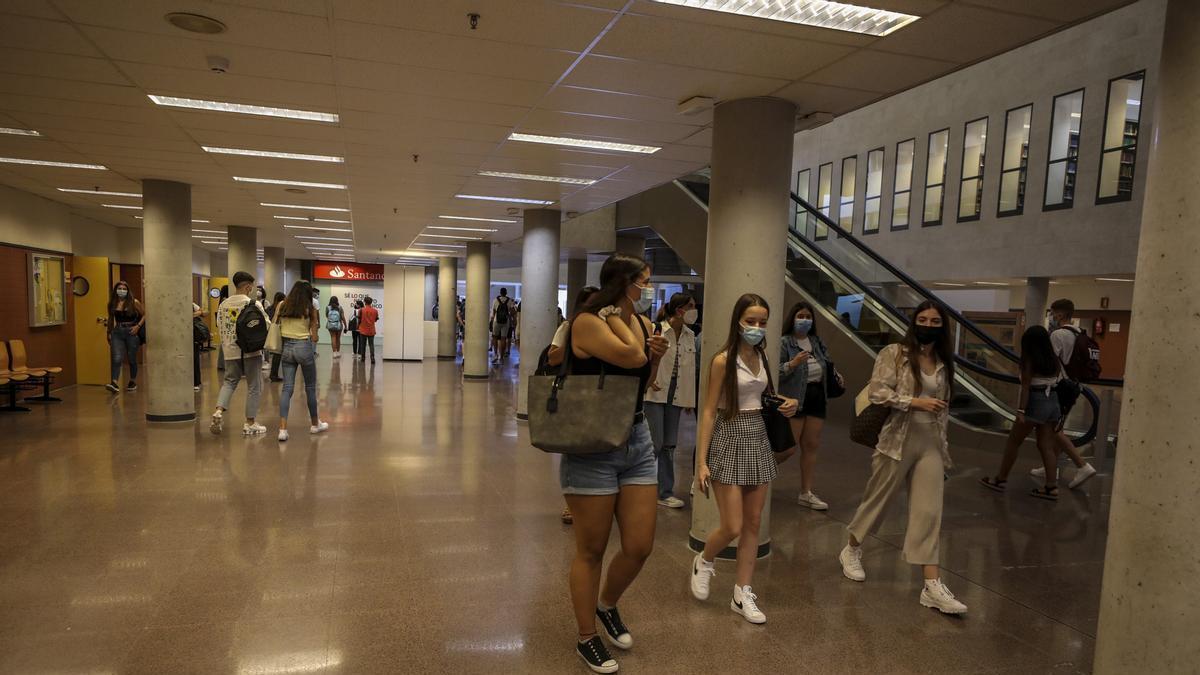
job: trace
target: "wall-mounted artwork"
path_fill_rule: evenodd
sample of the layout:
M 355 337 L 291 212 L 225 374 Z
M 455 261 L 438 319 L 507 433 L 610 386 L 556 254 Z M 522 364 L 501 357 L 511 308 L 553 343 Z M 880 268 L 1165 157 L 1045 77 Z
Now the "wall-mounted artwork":
M 32 252 L 28 254 L 30 327 L 40 327 L 66 324 L 66 277 L 65 260 L 63 256 Z

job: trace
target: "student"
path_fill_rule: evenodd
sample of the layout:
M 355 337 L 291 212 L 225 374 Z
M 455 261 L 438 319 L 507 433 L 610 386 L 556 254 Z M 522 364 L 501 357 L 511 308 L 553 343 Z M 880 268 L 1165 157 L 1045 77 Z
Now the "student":
M 646 393 L 646 416 L 655 448 L 658 465 L 658 505 L 675 509 L 682 508 L 686 503 L 674 495 L 675 482 L 674 461 L 680 415 L 685 410 L 694 410 L 697 375 L 695 355 L 695 336 L 689 326 L 696 318 L 695 300 L 688 293 L 675 293 L 659 311 L 655 332 L 668 339 L 668 347 L 663 359 L 664 366 L 658 370 Z
M 376 326 L 379 316 L 378 311 L 374 306 L 374 299 L 367 295 L 363 300 L 364 305 L 359 312 L 360 354 L 360 359 L 365 359 L 368 345 L 370 349 L 370 362 L 375 364 L 375 348 L 374 339 L 376 335 Z
M 954 378 L 954 353 L 944 308 L 930 299 L 918 304 L 902 342 L 887 346 L 878 354 L 868 388 L 870 402 L 892 410 L 881 430 L 872 460 L 872 473 L 849 529 L 848 542 L 838 556 L 844 575 L 855 582 L 865 581 L 861 544 L 878 526 L 888 504 L 903 483 L 908 485 L 908 520 L 902 557 L 907 563 L 922 566 L 924 582 L 919 604 L 950 614 L 965 614 L 967 606 L 957 600 L 941 580 L 939 568 L 939 540 L 943 501 L 944 470 L 951 465 L 947 443 L 948 405 Z
M 269 381 L 274 382 L 281 382 L 282 378 L 280 374 L 281 362 L 281 353 L 270 353 L 270 364 Z M 277 291 L 274 296 L 270 305 L 266 308 L 267 318 L 273 322 L 276 320 L 275 315 L 277 309 L 281 307 L 286 297 L 284 293 Z
M 570 321 L 565 321 L 559 324 L 547 353 L 547 365 L 556 367 L 561 365 L 565 357 L 565 345 L 570 329 Z M 585 286 L 577 295 L 572 311 L 572 318 L 580 311 L 586 303 L 599 289 L 594 286 Z M 569 506 L 565 506 L 560 517 L 562 522 L 569 525 L 573 523 L 573 518 Z
M 196 340 L 194 335 L 193 344 L 193 367 L 194 391 L 200 391 L 201 387 L 201 379 L 200 358 L 201 342 Z M 198 319 L 202 319 L 204 312 L 197 303 L 193 302 L 193 323 Z
M 108 308 L 108 325 L 107 336 L 110 347 L 111 367 L 111 381 L 106 387 L 111 393 L 120 393 L 119 381 L 124 361 L 129 363 L 129 377 L 126 387 L 127 392 L 137 391 L 138 353 L 142 338 L 141 333 L 146 318 L 143 306 L 133 295 L 128 284 L 124 281 L 117 281 L 113 287 Z
M 282 352 L 283 382 L 280 400 L 280 426 L 278 436 L 280 443 L 289 440 L 288 418 L 297 370 L 302 370 L 309 415 L 311 421 L 310 434 L 318 434 L 328 430 L 329 424 L 320 420 L 317 408 L 318 402 L 316 388 L 317 382 L 316 365 L 314 356 L 319 324 L 318 311 L 311 306 L 312 288 L 308 282 L 297 281 L 284 302 L 276 309 L 275 320 L 279 322 L 283 345 Z
M 359 327 L 360 315 L 363 304 L 361 300 L 355 300 L 353 304 L 352 315 L 348 323 L 348 328 L 352 335 L 352 345 L 353 359 L 358 361 L 361 357 L 360 350 L 362 341 L 362 337 L 359 331 Z
M 571 326 L 572 373 L 637 376 L 641 385 L 634 411 L 595 411 L 611 418 L 613 424 L 632 424 L 627 447 L 606 453 L 561 456 L 560 484 L 574 518 L 576 549 L 569 576 L 571 598 L 578 627 L 577 653 L 595 673 L 613 673 L 619 668 L 595 630 L 598 618 L 609 641 L 622 650 L 631 648 L 634 640 L 615 606 L 636 577 L 653 549 L 656 515 L 657 469 L 653 446 L 643 411 L 642 396 L 667 343 L 661 336 L 651 337 L 652 325 L 639 313 L 647 311 L 653 300 L 649 266 L 641 259 L 617 253 L 607 258 L 600 272 L 601 287 L 576 316 Z M 601 586 L 602 568 L 614 516 L 620 531 L 621 549 L 613 559 Z
M 331 296 L 329 303 L 326 309 L 327 328 L 331 338 L 332 358 L 336 359 L 340 359 L 340 346 L 342 334 L 346 327 L 346 319 L 344 315 L 337 296 Z
M 1055 354 L 1064 367 L 1070 362 L 1080 332 L 1073 326 L 1072 321 L 1075 308 L 1072 300 L 1060 298 L 1051 304 L 1050 313 L 1050 338 Z M 1069 489 L 1075 489 L 1096 475 L 1096 469 L 1084 460 L 1068 436 L 1060 428 L 1056 435 L 1056 452 L 1066 453 L 1078 469 L 1068 485 Z M 1045 478 L 1046 467 L 1037 467 L 1030 472 L 1038 479 Z M 1055 465 L 1054 482 L 1058 482 L 1057 461 Z M 1062 411 L 1064 419 L 1069 410 Z
M 790 310 L 784 325 L 779 368 L 780 394 L 798 399 L 800 409 L 790 421 L 797 446 L 777 455 L 777 460 L 781 463 L 800 450 L 801 486 L 798 504 L 814 510 L 827 510 L 829 505 L 813 493 L 812 488 L 818 449 L 827 409 L 826 376 L 832 364 L 826 347 L 817 334 L 814 309 L 810 303 L 799 300 Z M 844 383 L 842 376 L 835 371 L 834 375 L 839 383 Z
M 502 287 L 493 303 L 490 315 L 490 322 L 494 346 L 493 364 L 498 364 L 508 357 L 510 347 L 511 327 L 515 316 L 515 307 L 507 296 L 507 289 Z
M 694 557 L 690 571 L 691 592 L 699 601 L 708 599 L 711 578 L 715 575 L 715 558 L 734 538 L 738 538 L 735 581 L 730 608 L 755 625 L 766 623 L 766 616 L 758 607 L 751 583 L 756 562 L 762 511 L 766 501 L 770 483 L 777 476 L 777 467 L 762 415 L 762 396 L 772 382 L 769 363 L 762 345 L 769 317 L 769 306 L 761 296 L 749 292 L 738 299 L 731 314 L 729 333 L 724 345 L 711 361 L 704 407 L 697 427 L 698 485 L 704 496 L 715 495 L 720 516 L 719 526 L 710 532 L 702 552 Z M 785 396 L 779 412 L 789 417 L 797 413 L 798 401 Z
M 218 335 L 217 346 L 218 353 L 217 362 L 217 370 L 224 371 L 224 353 L 223 344 Z M 230 289 L 229 284 L 224 284 L 220 290 L 218 300 L 218 306 L 228 298 Z M 214 326 L 218 325 L 216 314 L 214 312 Z
M 247 383 L 247 394 L 245 408 L 246 418 L 241 434 L 248 436 L 266 433 L 266 427 L 255 422 L 259 405 L 262 377 L 261 373 L 262 351 L 244 354 L 236 343 L 238 318 L 244 309 L 252 303 L 249 294 L 254 292 L 254 277 L 247 272 L 239 271 L 233 277 L 234 292 L 217 309 L 217 327 L 222 343 L 225 362 L 225 376 L 216 407 L 211 417 L 210 430 L 219 435 L 223 429 L 223 415 L 244 373 Z M 265 310 L 259 301 L 252 302 L 266 319 Z
M 1049 333 L 1044 327 L 1035 325 L 1027 329 L 1021 338 L 1020 375 L 1021 381 L 1016 419 L 1008 436 L 1005 450 L 998 473 L 993 477 L 984 477 L 979 480 L 983 486 L 999 492 L 1003 491 L 1021 444 L 1032 429 L 1036 429 L 1036 440 L 1044 465 L 1043 477 L 1050 475 L 1043 488 L 1034 488 L 1031 496 L 1057 501 L 1058 495 L 1055 474 L 1058 426 L 1063 415 L 1056 390 L 1059 383 L 1064 377 L 1062 366 L 1052 346 Z

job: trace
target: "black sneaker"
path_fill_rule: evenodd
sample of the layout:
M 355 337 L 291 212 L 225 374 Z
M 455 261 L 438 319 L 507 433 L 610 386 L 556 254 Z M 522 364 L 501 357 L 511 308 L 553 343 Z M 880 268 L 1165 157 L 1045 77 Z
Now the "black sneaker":
M 133 381 L 129 381 L 127 384 L 126 391 L 131 392 L 137 391 L 137 384 Z
M 577 642 L 577 652 L 593 672 L 600 673 L 613 673 L 617 671 L 619 666 L 606 649 L 598 634 L 585 642 Z
M 105 389 L 113 393 L 119 393 L 120 389 L 116 382 L 110 382 L 109 384 L 105 385 Z
M 608 610 L 604 610 L 597 608 L 596 613 L 610 641 L 617 647 L 626 650 L 630 649 L 634 643 L 628 628 L 623 624 L 616 606 Z

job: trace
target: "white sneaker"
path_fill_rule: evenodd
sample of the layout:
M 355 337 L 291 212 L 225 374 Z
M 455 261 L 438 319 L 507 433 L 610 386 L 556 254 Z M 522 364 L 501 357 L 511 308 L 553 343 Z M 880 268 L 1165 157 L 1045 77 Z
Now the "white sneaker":
M 285 442 L 289 440 L 289 432 L 285 429 L 281 429 L 278 433 L 278 441 Z
M 862 552 L 861 547 L 854 547 L 847 544 L 839 554 L 838 558 L 841 565 L 844 576 L 853 581 L 860 582 L 865 581 L 866 575 L 861 563 Z
M 195 385 L 193 389 L 198 392 L 199 390 L 200 392 L 201 388 L 199 385 Z
M 1096 475 L 1096 470 L 1090 463 L 1086 463 L 1084 466 L 1078 469 L 1069 484 L 1069 488 L 1073 489 L 1079 486 Z
M 242 434 L 246 436 L 265 434 L 267 430 L 266 427 L 257 423 L 244 423 Z
M 714 563 L 707 562 L 702 558 L 702 554 L 697 554 L 693 561 L 692 571 L 690 583 L 691 591 L 694 597 L 699 600 L 705 600 L 709 597 L 710 591 L 710 584 L 711 578 L 715 576 L 715 568 Z
M 684 501 L 674 496 L 670 496 L 666 498 L 657 500 L 657 504 L 668 508 L 677 509 L 683 508 L 685 505 Z
M 730 606 L 733 611 L 740 614 L 749 622 L 755 624 L 762 624 L 766 622 L 766 616 L 756 605 L 757 596 L 752 592 L 750 585 L 742 587 L 735 586 L 734 593 Z
M 1044 467 L 1037 467 L 1029 471 L 1031 475 L 1037 478 L 1044 478 L 1046 474 Z M 1055 481 L 1057 481 L 1059 477 L 1060 472 L 1056 467 Z
M 340 359 L 341 355 L 341 353 L 339 352 L 334 352 L 332 356 L 332 358 L 336 359 Z
M 967 612 L 967 606 L 956 599 L 940 579 L 926 581 L 920 597 L 920 604 L 925 607 L 934 608 L 945 614 L 963 614 Z
M 326 431 L 330 428 L 328 422 L 321 421 L 319 424 L 310 426 L 310 434 L 318 434 Z
M 218 409 L 212 414 L 210 426 L 210 430 L 214 435 L 218 435 L 222 432 L 223 426 L 223 411 Z
M 823 511 L 828 509 L 828 504 L 822 500 L 810 491 L 800 493 L 798 497 L 798 505 L 805 506 L 813 510 Z

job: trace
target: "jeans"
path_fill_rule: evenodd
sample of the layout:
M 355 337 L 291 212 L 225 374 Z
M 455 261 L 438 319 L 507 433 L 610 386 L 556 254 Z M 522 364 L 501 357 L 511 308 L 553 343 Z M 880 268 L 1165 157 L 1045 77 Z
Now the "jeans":
M 586 495 L 614 495 L 619 493 L 621 488 L 628 485 L 653 485 L 657 482 L 656 460 L 649 432 L 645 424 L 640 422 L 633 426 L 625 448 L 602 453 L 575 455 L 563 454 L 560 463 L 560 483 L 563 494 Z
M 359 354 L 365 359 L 368 347 L 369 345 L 370 352 L 370 359 L 374 362 L 375 356 L 375 348 L 374 341 L 375 335 L 366 335 L 360 334 L 359 341 Z
M 116 383 L 120 378 L 123 362 L 127 359 L 129 363 L 129 381 L 132 382 L 136 380 L 138 373 L 137 353 L 141 343 L 139 335 L 131 334 L 129 325 L 119 325 L 114 327 L 111 333 L 110 347 L 111 363 L 111 380 Z
M 361 338 L 360 333 L 356 330 L 351 331 L 353 340 L 352 349 L 352 353 L 356 355 L 360 353 L 360 346 Z
M 310 420 L 315 422 L 318 418 L 316 384 L 317 379 L 314 344 L 311 340 L 284 338 L 281 359 L 283 378 L 282 391 L 280 399 L 280 420 L 288 420 L 290 403 L 294 390 L 297 369 L 302 370 Z
M 673 495 L 675 486 L 674 465 L 674 452 L 676 447 L 680 415 L 683 408 L 668 404 L 646 401 L 645 406 L 645 414 L 657 460 L 658 491 L 659 499 L 665 499 Z
M 262 363 L 262 352 L 251 356 L 246 356 L 242 359 L 229 359 L 224 362 L 224 382 L 219 393 L 217 406 L 222 409 L 227 409 L 232 396 L 244 374 L 247 382 L 246 419 L 254 419 L 257 415 L 262 385 L 261 367 Z

